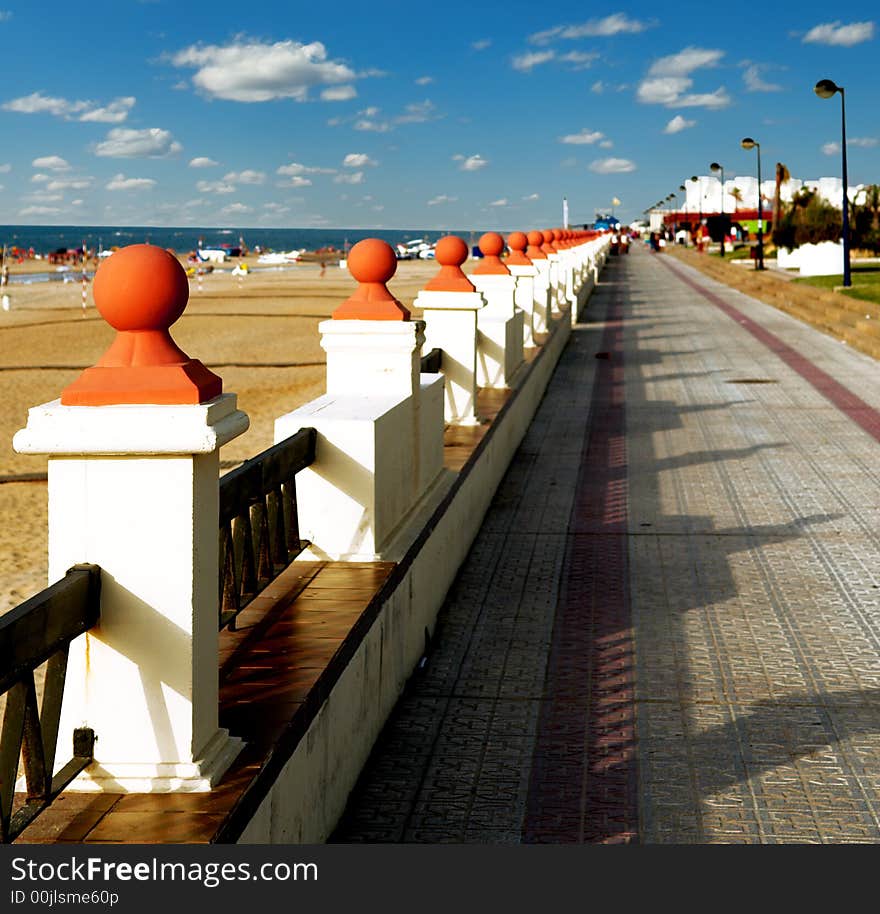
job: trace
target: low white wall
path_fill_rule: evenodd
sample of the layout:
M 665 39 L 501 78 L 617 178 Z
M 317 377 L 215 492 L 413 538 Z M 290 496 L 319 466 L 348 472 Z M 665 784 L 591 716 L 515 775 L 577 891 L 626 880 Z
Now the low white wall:
M 780 269 L 799 269 L 801 276 L 813 276 L 843 274 L 843 244 L 830 241 L 826 241 L 818 244 L 806 244 L 790 251 L 784 248 L 777 249 L 777 264 Z
M 523 372 L 517 390 L 482 442 L 477 459 L 450 490 L 430 521 L 434 524 L 423 543 L 417 541 L 425 526 L 411 532 L 414 543 L 402 564 L 409 565 L 309 727 L 238 839 L 239 843 L 321 843 L 327 839 L 344 810 L 349 795 L 386 720 L 425 648 L 424 630 L 432 631 L 445 597 L 478 532 L 489 504 L 537 409 L 571 331 L 571 320 L 561 321 L 528 372 Z

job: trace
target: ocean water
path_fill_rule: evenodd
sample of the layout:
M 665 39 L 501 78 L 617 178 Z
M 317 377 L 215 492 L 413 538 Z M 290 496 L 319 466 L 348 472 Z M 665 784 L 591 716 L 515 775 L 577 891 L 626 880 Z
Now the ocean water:
M 196 249 L 199 245 L 210 247 L 222 244 L 238 246 L 242 240 L 252 252 L 259 245 L 263 250 L 282 251 L 304 248 L 308 250 L 330 247 L 343 251 L 363 238 L 378 237 L 393 245 L 421 238 L 434 242 L 444 234 L 457 234 L 469 242 L 480 234 L 469 230 L 457 231 L 362 229 L 262 228 L 170 227 L 66 226 L 0 225 L 0 244 L 27 250 L 31 248 L 38 254 L 46 254 L 61 249 L 81 248 L 85 244 L 89 250 L 100 250 L 140 243 L 149 243 L 183 253 Z

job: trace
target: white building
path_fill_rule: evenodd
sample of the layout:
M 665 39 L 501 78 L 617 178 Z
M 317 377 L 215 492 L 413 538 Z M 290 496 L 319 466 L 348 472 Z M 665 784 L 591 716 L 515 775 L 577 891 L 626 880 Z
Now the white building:
M 685 181 L 686 201 L 683 209 L 689 213 L 713 213 L 722 211 L 722 195 L 720 178 L 714 176 L 699 176 L 696 181 L 689 180 Z M 739 209 L 756 209 L 758 205 L 757 180 L 752 176 L 742 175 L 724 180 L 723 207 L 724 213 L 732 213 Z M 780 196 L 783 202 L 789 203 L 796 193 L 803 188 L 815 189 L 819 197 L 837 207 L 841 207 L 842 183 L 841 178 L 831 177 L 803 180 L 792 178 L 780 185 Z M 763 206 L 768 211 L 772 206 L 775 194 L 775 178 L 761 182 Z M 848 189 L 849 200 L 854 201 L 866 185 L 857 185 Z

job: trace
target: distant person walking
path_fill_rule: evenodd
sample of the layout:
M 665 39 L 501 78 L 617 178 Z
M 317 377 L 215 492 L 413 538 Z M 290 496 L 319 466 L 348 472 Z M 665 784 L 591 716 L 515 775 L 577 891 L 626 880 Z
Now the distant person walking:
M 4 311 L 9 311 L 11 307 L 11 302 L 8 290 L 10 275 L 8 264 L 4 262 L 0 274 L 0 304 Z

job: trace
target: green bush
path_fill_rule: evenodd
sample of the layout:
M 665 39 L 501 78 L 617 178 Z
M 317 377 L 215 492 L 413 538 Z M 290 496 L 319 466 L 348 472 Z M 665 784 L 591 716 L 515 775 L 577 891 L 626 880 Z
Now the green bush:
M 794 198 L 791 203 L 782 214 L 778 224 L 773 227 L 772 240 L 777 247 L 783 247 L 790 250 L 809 243 L 819 243 L 823 241 L 839 241 L 842 235 L 842 212 L 810 190 L 802 190 Z

